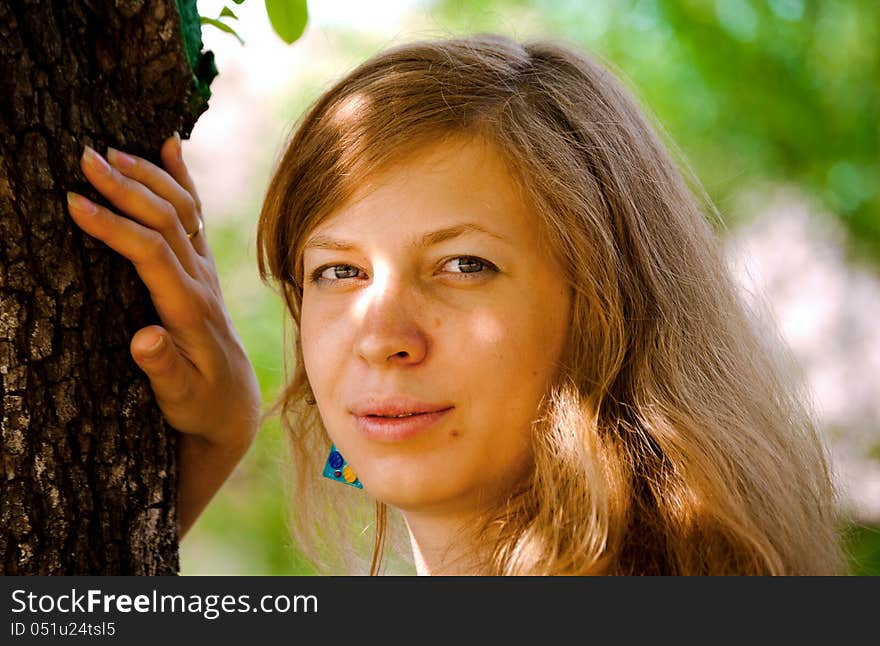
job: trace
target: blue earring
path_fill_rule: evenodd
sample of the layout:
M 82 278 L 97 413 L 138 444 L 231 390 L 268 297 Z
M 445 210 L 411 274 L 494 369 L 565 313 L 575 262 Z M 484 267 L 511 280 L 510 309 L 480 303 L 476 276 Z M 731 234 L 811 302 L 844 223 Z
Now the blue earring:
M 331 444 L 331 448 L 327 460 L 324 467 L 323 474 L 327 478 L 362 489 L 362 485 L 353 470 L 333 444 Z

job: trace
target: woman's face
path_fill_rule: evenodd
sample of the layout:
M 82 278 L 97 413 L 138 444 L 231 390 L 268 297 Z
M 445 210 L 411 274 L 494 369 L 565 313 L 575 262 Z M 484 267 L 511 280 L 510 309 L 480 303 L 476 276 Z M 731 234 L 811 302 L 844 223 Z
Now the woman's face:
M 327 432 L 372 496 L 407 512 L 469 513 L 496 499 L 526 474 L 530 464 L 530 426 L 556 367 L 568 332 L 569 290 L 562 268 L 538 245 L 539 224 L 520 196 L 516 182 L 493 147 L 479 141 L 460 141 L 429 144 L 401 163 L 371 178 L 370 189 L 363 191 L 321 223 L 305 242 L 301 337 L 306 371 Z M 402 419 L 389 416 L 416 413 Z

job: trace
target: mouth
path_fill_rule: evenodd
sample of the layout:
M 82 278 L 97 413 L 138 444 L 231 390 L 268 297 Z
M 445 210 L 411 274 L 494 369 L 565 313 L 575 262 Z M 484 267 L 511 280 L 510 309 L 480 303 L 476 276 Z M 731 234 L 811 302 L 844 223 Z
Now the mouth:
M 434 412 L 442 412 L 442 410 L 449 410 L 447 409 L 442 409 L 439 411 L 413 412 L 391 415 L 369 414 L 364 416 L 366 417 L 388 419 L 401 419 L 415 416 L 420 415 L 430 414 Z
M 369 439 L 381 442 L 400 442 L 418 436 L 436 426 L 447 418 L 454 407 L 449 407 L 433 411 L 378 414 L 354 415 L 356 427 Z
M 439 402 L 433 403 L 410 397 L 402 396 L 383 397 L 385 398 L 371 397 L 366 398 L 350 407 L 349 412 L 355 416 L 362 417 L 401 418 L 422 414 L 437 412 L 454 407 L 450 402 Z

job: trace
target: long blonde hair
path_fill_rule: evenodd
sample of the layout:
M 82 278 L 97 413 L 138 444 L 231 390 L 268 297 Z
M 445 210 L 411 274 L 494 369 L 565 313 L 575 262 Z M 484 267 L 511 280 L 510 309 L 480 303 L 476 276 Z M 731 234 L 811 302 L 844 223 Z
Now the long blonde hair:
M 728 270 L 719 241 L 720 217 L 680 155 L 676 165 L 658 131 L 608 66 L 568 45 L 546 42 L 521 43 L 492 34 L 404 44 L 377 54 L 323 93 L 301 119 L 269 185 L 257 232 L 260 277 L 276 280 L 294 325 L 299 330 L 302 295 L 302 245 L 311 230 L 351 196 L 366 177 L 421 145 L 450 135 L 480 137 L 495 145 L 521 183 L 553 251 L 566 269 L 573 296 L 570 333 L 558 375 L 536 415 L 533 436 L 534 468 L 528 482 L 500 503 L 475 531 L 492 545 L 488 574 L 830 574 L 843 572 L 836 502 L 828 458 L 807 393 L 800 385 L 783 339 L 746 304 Z M 319 477 L 329 444 L 303 366 L 301 341 L 296 335 L 293 374 L 267 415 L 279 414 L 290 438 L 295 466 L 293 528 L 302 548 L 337 541 L 360 541 L 350 524 L 368 522 L 363 512 L 346 515 L 355 492 Z M 387 522 L 385 505 L 377 503 L 371 574 L 379 571 Z

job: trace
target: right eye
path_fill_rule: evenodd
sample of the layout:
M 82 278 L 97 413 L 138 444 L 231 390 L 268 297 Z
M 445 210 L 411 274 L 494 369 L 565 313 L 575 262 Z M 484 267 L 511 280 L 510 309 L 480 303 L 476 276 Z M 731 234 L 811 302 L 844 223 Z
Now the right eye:
M 312 282 L 317 284 L 338 282 L 339 281 L 357 277 L 360 270 L 355 266 L 343 264 L 326 265 L 319 268 L 314 271 L 311 276 Z

